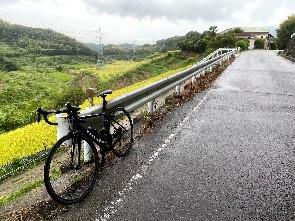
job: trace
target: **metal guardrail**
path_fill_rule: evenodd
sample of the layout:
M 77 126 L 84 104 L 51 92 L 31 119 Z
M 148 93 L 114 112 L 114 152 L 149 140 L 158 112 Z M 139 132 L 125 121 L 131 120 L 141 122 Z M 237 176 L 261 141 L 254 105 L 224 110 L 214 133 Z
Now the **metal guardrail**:
M 222 62 L 226 59 L 229 59 L 231 55 L 236 53 L 238 51 L 234 48 L 221 48 L 212 53 L 202 60 L 188 69 L 171 76 L 167 78 L 145 87 L 130 93 L 119 97 L 113 100 L 108 103 L 107 108 L 110 109 L 114 108 L 118 106 L 123 106 L 127 111 L 131 112 L 142 106 L 163 94 L 172 89 L 182 84 L 189 79 L 193 77 L 198 77 L 205 71 L 218 63 Z M 101 112 L 102 106 L 95 106 L 81 112 L 81 115 L 87 115 Z M 177 94 L 179 89 L 176 89 Z

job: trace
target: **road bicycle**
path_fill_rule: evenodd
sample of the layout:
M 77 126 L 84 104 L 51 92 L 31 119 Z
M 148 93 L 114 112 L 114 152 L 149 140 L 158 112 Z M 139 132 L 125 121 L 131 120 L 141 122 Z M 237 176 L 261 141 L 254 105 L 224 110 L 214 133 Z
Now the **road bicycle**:
M 112 90 L 107 90 L 97 95 L 103 99 L 102 112 L 99 114 L 95 114 L 83 116 L 79 115 L 80 108 L 73 106 L 69 103 L 65 104 L 65 109 L 61 110 L 46 111 L 39 108 L 37 110 L 37 121 L 40 122 L 42 116 L 46 122 L 51 125 L 58 125 L 52 121 L 51 114 L 65 114 L 67 120 L 71 123 L 70 132 L 66 135 L 59 139 L 50 151 L 45 163 L 44 170 L 44 181 L 46 189 L 52 199 L 62 204 L 74 204 L 84 199 L 90 192 L 93 188 L 97 178 L 99 170 L 104 163 L 106 155 L 112 151 L 116 156 L 121 157 L 125 156 L 132 147 L 133 139 L 133 127 L 132 120 L 129 113 L 122 107 L 117 107 L 114 111 L 107 110 L 107 103 L 106 99 L 107 95 L 112 93 Z M 90 126 L 84 126 L 87 118 L 98 118 L 102 119 L 102 127 L 98 130 Z

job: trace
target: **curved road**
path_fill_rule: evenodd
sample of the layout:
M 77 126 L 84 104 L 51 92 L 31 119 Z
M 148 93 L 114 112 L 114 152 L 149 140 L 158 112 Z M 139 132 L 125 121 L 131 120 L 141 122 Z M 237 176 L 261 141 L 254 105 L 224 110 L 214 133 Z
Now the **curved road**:
M 163 123 L 155 128 L 152 134 L 146 136 L 137 142 L 136 146 L 129 156 L 104 172 L 93 194 L 86 201 L 71 207 L 66 212 L 62 212 L 55 217 L 58 220 L 220 220 L 290 220 L 295 219 L 295 150 L 294 146 L 295 138 L 295 64 L 277 55 L 272 51 L 263 51 L 258 50 L 243 52 L 217 81 L 215 87 L 206 93 L 198 95 L 191 101 L 167 116 Z

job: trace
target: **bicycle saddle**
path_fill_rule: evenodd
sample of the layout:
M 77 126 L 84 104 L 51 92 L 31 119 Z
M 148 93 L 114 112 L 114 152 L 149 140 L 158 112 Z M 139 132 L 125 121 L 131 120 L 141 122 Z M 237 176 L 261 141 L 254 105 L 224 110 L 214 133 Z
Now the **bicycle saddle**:
M 112 94 L 112 90 L 108 89 L 109 90 L 106 90 L 102 92 L 99 94 L 97 95 L 103 97 L 104 97 L 109 94 Z

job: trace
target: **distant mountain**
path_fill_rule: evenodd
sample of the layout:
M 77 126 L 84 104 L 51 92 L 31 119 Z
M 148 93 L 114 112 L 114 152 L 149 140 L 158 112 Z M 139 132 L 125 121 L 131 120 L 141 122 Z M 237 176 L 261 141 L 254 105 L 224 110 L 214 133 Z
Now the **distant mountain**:
M 131 49 L 134 50 L 132 49 L 137 48 L 141 46 L 139 45 L 127 43 L 123 43 L 118 45 L 121 46 L 119 47 L 126 49 Z
M 22 49 L 22 53 L 34 54 L 55 55 L 93 55 L 96 53 L 84 44 L 72 38 L 60 33 L 47 29 L 35 28 L 27 27 L 19 25 L 11 24 L 0 19 L 0 44 L 2 48 L 6 45 L 7 47 L 14 48 L 18 48 Z M 2 49 L 0 52 L 4 53 Z
M 181 36 L 175 36 L 165 39 L 163 39 L 156 41 L 156 44 L 148 44 L 140 45 L 128 43 L 116 44 L 111 44 L 103 45 L 104 49 L 106 55 L 110 55 L 132 53 L 134 52 L 134 50 L 140 53 L 140 51 L 144 51 L 146 54 L 147 50 L 151 52 L 159 52 L 159 51 L 163 52 L 177 49 L 177 44 L 178 42 L 181 38 Z M 98 44 L 94 43 L 85 43 L 87 47 L 97 52 L 99 47 L 98 48 Z
M 136 48 L 134 49 L 139 48 L 142 46 L 139 45 L 127 43 L 124 43 L 116 45 L 118 48 L 123 49 L 134 50 L 132 49 Z M 93 50 L 97 52 L 99 47 L 99 45 L 95 43 L 85 43 L 86 46 Z M 103 45 L 103 47 L 110 47 L 108 46 L 112 45 L 114 44 L 110 44 L 108 45 Z
M 98 44 L 94 43 L 85 43 L 86 46 L 92 50 L 96 52 L 98 52 L 98 47 L 99 49 Z

